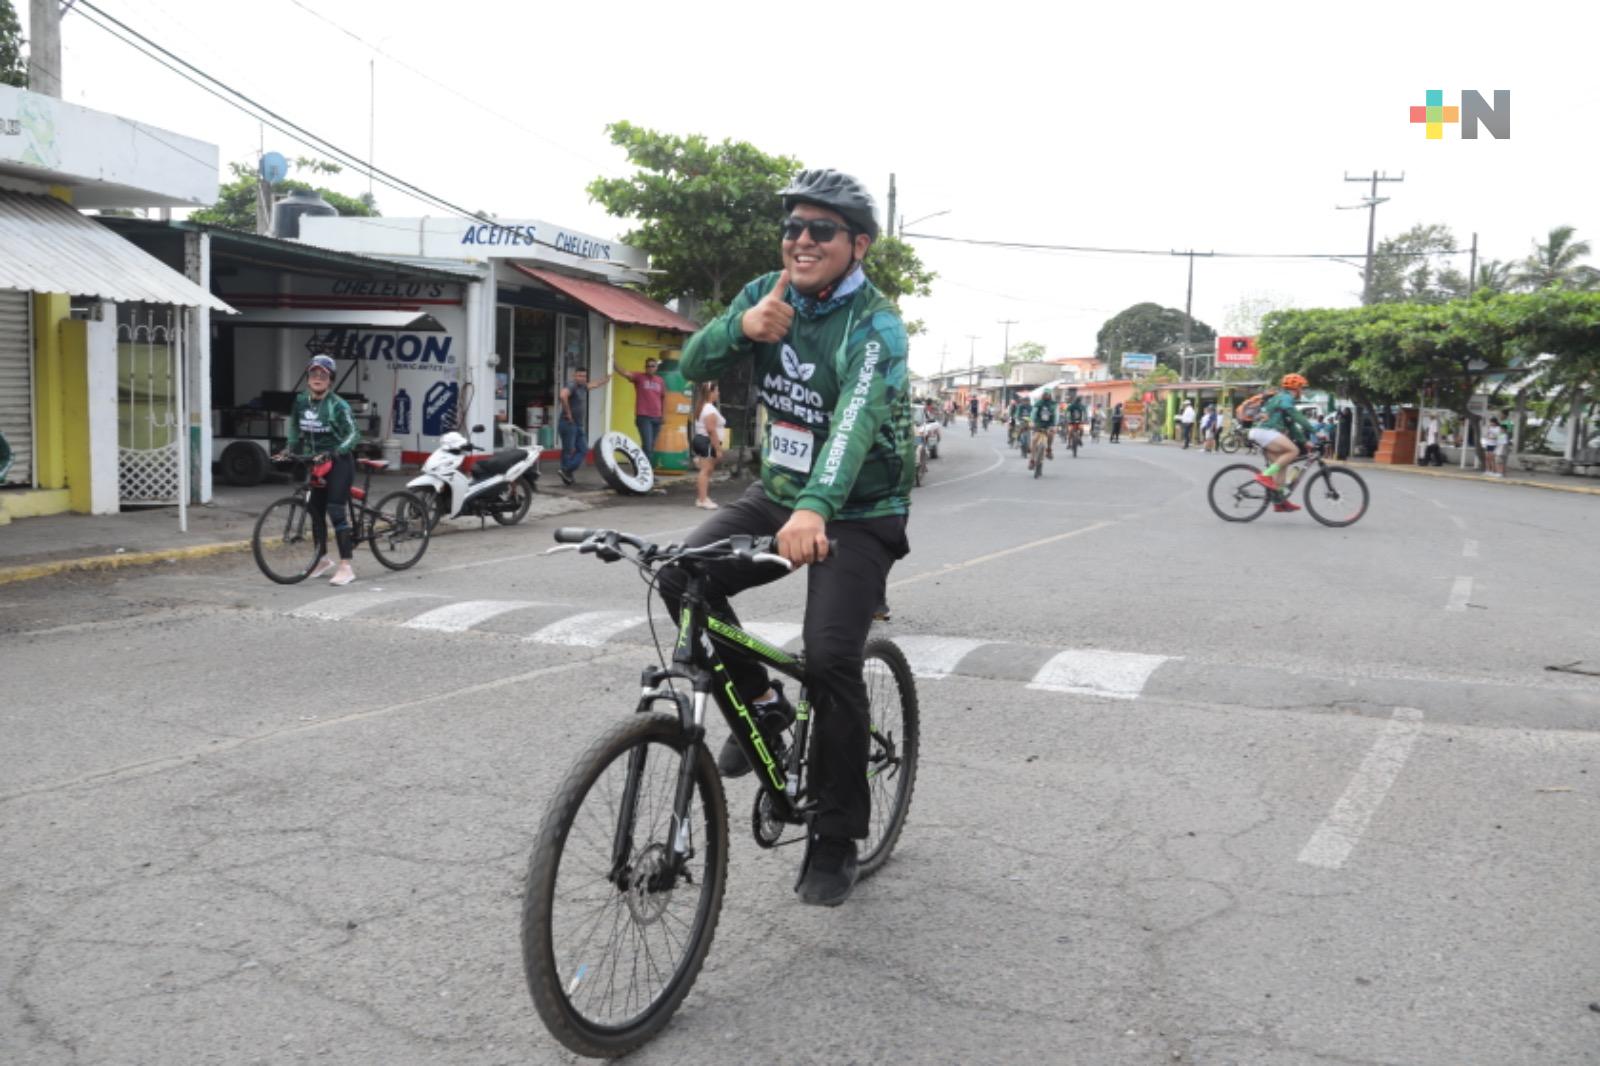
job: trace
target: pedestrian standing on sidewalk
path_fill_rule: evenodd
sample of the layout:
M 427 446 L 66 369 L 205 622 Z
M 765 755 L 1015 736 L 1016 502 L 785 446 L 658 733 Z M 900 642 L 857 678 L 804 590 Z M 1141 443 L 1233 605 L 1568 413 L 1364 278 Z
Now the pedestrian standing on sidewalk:
M 1420 465 L 1444 466 L 1444 457 L 1439 443 L 1440 425 L 1437 415 L 1430 414 L 1423 420 L 1423 439 L 1425 446 L 1424 454 Z
M 695 506 L 709 510 L 718 508 L 718 504 L 709 497 L 709 488 L 711 477 L 721 453 L 721 435 L 725 420 L 716 406 L 720 398 L 719 384 L 714 381 L 697 384 L 690 445 L 691 453 L 698 468 L 697 493 Z
M 1183 443 L 1182 447 L 1186 450 L 1190 447 L 1196 420 L 1196 413 L 1192 402 L 1187 400 L 1179 416 Z
M 1503 438 L 1502 429 L 1498 418 L 1491 417 L 1483 434 L 1483 447 L 1485 455 L 1484 472 L 1486 476 L 1495 477 L 1504 476 L 1499 472 L 1498 465 L 1497 451 Z
M 1219 416 L 1215 404 L 1208 404 L 1200 423 L 1200 428 L 1204 451 L 1211 452 L 1215 449 L 1218 431 Z
M 309 361 L 306 372 L 307 388 L 296 395 L 287 427 L 287 445 L 278 458 L 326 457 L 332 461 L 321 486 L 312 488 L 307 502 L 317 560 L 309 576 L 319 577 L 333 570 L 330 585 L 343 586 L 355 581 L 352 563 L 354 539 L 349 519 L 349 502 L 355 467 L 353 451 L 360 438 L 349 403 L 331 390 L 336 364 L 330 356 L 320 353 Z M 327 524 L 331 518 L 339 559 L 337 568 L 327 552 Z
M 1119 441 L 1123 423 L 1123 404 L 1117 403 L 1113 409 L 1111 417 L 1111 428 L 1109 442 L 1114 443 Z
M 587 447 L 586 421 L 589 389 L 603 386 L 610 378 L 609 373 L 591 384 L 586 368 L 579 367 L 572 370 L 570 380 L 559 392 L 560 409 L 557 427 L 562 450 L 558 472 L 564 484 L 571 486 L 575 481 L 574 474 L 581 467 Z
M 653 357 L 648 357 L 642 372 L 616 371 L 619 375 L 629 380 L 635 386 L 635 423 L 639 433 L 642 449 L 653 465 L 655 461 L 655 448 L 663 418 L 665 387 L 664 379 L 657 374 L 658 360 Z

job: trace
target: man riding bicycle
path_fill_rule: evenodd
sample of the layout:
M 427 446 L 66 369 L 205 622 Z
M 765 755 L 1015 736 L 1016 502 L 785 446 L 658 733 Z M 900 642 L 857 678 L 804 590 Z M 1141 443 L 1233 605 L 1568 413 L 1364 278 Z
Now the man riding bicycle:
M 857 841 L 868 836 L 868 699 L 863 676 L 864 647 L 875 609 L 893 563 L 909 551 L 905 532 L 915 465 L 905 327 L 893 304 L 867 280 L 861 263 L 879 232 L 874 199 L 855 177 L 833 170 L 806 170 L 782 190 L 782 271 L 749 282 L 723 313 L 688 340 L 679 368 L 688 380 L 713 380 L 748 361 L 768 416 L 759 481 L 690 534 L 685 543 L 697 547 L 737 534 L 776 535 L 778 552 L 797 566 L 809 564 L 803 638 L 814 681 L 813 755 L 817 802 L 797 890 L 803 902 L 834 906 L 848 898 L 857 876 Z M 795 710 L 758 662 L 729 653 L 726 663 L 732 684 L 774 746 Z M 775 567 L 731 561 L 710 567 L 708 593 L 714 614 L 737 623 L 728 596 L 783 576 Z M 751 768 L 731 736 L 717 759 L 724 776 L 739 776 Z M 661 589 L 675 616 L 686 584 L 684 574 L 671 566 L 662 572 Z
M 1298 505 L 1281 498 L 1285 466 L 1301 455 L 1306 441 L 1317 433 L 1317 428 L 1296 408 L 1296 402 L 1308 384 L 1307 379 L 1298 373 L 1289 373 L 1281 379 L 1282 390 L 1263 403 L 1249 434 L 1250 440 L 1262 448 L 1270 464 L 1255 479 L 1273 492 L 1275 510 L 1281 512 L 1299 511 Z
M 1068 434 L 1078 434 L 1081 443 L 1083 425 L 1086 420 L 1086 413 L 1084 404 L 1077 394 L 1076 389 L 1068 388 L 1068 403 L 1065 412 Z
M 1045 458 L 1053 459 L 1053 431 L 1057 423 L 1056 406 L 1049 387 L 1045 387 L 1039 392 L 1029 415 L 1032 431 L 1043 435 L 1045 450 Z M 1033 469 L 1036 459 L 1030 454 L 1028 469 Z

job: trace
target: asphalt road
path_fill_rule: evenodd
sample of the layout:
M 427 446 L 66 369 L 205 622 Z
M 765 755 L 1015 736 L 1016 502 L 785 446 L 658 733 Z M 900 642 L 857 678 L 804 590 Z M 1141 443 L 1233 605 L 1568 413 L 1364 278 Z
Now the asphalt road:
M 671 1027 L 633 1058 L 644 1063 L 967 1062 L 1530 1065 L 1600 1063 L 1600 943 L 1592 875 L 1600 860 L 1600 675 L 1600 571 L 1593 497 L 1373 472 L 1371 511 L 1353 528 L 1328 530 L 1302 514 L 1225 525 L 1203 500 L 1219 457 L 1130 442 L 1059 457 L 1034 481 L 996 428 L 973 439 L 954 426 L 911 518 L 912 555 L 891 574 L 892 623 L 920 675 L 924 754 L 911 820 L 892 863 L 838 911 L 796 904 L 793 850 L 759 851 L 746 837 L 750 780 L 729 784 L 734 841 L 727 899 L 707 966 Z M 0 588 L 0 737 L 0 1061 L 22 1063 L 529 1063 L 569 1061 L 534 1015 L 522 979 L 516 927 L 527 850 L 546 803 L 578 750 L 629 708 L 650 651 L 643 586 L 633 570 L 543 551 L 556 524 L 608 525 L 672 538 L 701 518 L 683 499 L 649 499 L 436 540 L 416 570 L 392 575 L 362 556 L 351 588 L 269 585 L 244 555 Z M 743 618 L 778 641 L 798 633 L 803 585 L 791 579 L 743 596 Z

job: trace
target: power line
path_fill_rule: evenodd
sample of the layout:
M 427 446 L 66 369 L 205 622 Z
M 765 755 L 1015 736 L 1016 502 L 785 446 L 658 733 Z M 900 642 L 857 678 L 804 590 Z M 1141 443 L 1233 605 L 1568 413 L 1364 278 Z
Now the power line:
M 308 130 L 178 56 L 158 43 L 100 9 L 89 0 L 78 0 L 78 13 L 92 23 L 209 92 L 259 121 L 267 121 L 262 116 L 275 120 L 266 124 L 314 150 L 335 155 L 354 168 L 373 176 L 395 190 L 411 195 L 465 217 L 486 221 L 475 213 L 379 168 Z M 248 105 L 248 108 L 214 90 L 152 53 L 151 49 Z M 87 15 L 84 8 L 123 31 L 119 34 Z M 136 39 L 143 47 L 134 44 L 128 37 Z
M 902 233 L 903 238 L 943 241 L 973 245 L 1036 251 L 1171 257 L 1171 249 L 1160 250 L 1098 247 L 967 238 L 915 233 Z M 1366 253 L 1261 253 L 1215 252 L 1210 254 L 1218 258 L 1251 259 L 1333 260 L 1352 258 L 1364 258 Z M 1464 254 L 1468 249 L 1443 249 L 1439 250 L 1399 252 L 1375 252 L 1374 256 L 1404 258 L 1427 256 Z

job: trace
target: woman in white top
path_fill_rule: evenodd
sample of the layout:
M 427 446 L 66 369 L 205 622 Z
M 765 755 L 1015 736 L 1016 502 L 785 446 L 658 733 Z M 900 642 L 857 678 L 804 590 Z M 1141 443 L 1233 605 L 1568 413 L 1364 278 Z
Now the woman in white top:
M 715 405 L 720 396 L 719 387 L 714 381 L 698 384 L 691 440 L 691 452 L 699 468 L 695 506 L 705 509 L 717 509 L 718 505 L 709 496 L 710 480 L 721 451 L 721 434 L 726 422 Z

